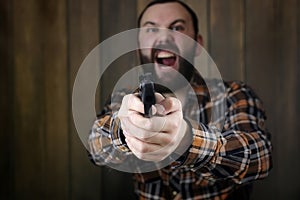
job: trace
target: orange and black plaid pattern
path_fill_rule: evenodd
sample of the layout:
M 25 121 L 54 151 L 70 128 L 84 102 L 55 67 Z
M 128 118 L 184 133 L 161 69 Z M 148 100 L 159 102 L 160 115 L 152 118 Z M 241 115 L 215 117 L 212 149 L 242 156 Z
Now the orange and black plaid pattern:
M 266 130 L 264 125 L 266 117 L 260 100 L 250 87 L 240 82 L 224 82 L 226 91 L 226 107 L 224 121 L 224 125 L 222 129 L 209 127 L 212 105 L 207 87 L 193 82 L 193 89 L 197 96 L 198 103 L 189 103 L 183 108 L 185 119 L 194 119 L 197 117 L 198 121 L 193 120 L 189 121 L 192 129 L 193 141 L 188 150 L 178 160 L 175 164 L 153 172 L 143 173 L 134 175 L 135 185 L 135 191 L 139 199 L 225 199 L 234 191 L 241 187 L 250 183 L 255 180 L 265 178 L 268 174 L 272 167 L 270 134 Z M 117 105 L 107 104 L 97 120 L 95 122 L 89 137 L 90 152 L 93 162 L 98 165 L 104 165 L 109 162 L 116 163 L 121 163 L 130 152 L 123 138 L 118 118 L 112 112 L 112 106 L 121 106 Z M 114 98 L 119 98 L 120 102 L 126 93 L 115 94 Z M 218 105 L 218 99 L 212 102 Z

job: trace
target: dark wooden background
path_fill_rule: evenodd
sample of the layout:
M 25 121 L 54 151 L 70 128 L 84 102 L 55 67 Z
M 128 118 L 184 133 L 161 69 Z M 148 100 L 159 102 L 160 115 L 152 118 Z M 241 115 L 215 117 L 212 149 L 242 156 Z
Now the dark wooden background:
M 77 70 L 85 57 L 97 44 L 113 35 L 125 30 L 136 27 L 136 17 L 147 1 L 143 0 L 88 0 L 53 0 L 49 1 L 33 0 L 0 0 L 0 7 L 0 128 L 0 199 L 75 199 L 132 199 L 131 175 L 92 165 L 74 127 L 71 106 L 72 89 Z M 300 94 L 300 0 L 186 0 L 200 16 L 200 29 L 205 41 L 205 47 L 219 67 L 224 79 L 236 79 L 243 80 L 254 88 L 264 102 L 268 116 L 268 128 L 272 134 L 274 166 L 269 178 L 256 183 L 253 199 L 300 199 L 300 136 L 299 132 Z M 105 81 L 116 78 L 120 72 L 113 70 L 104 77 Z M 107 91 L 99 91 L 99 106 Z M 132 63 L 129 58 L 124 58 L 129 68 Z

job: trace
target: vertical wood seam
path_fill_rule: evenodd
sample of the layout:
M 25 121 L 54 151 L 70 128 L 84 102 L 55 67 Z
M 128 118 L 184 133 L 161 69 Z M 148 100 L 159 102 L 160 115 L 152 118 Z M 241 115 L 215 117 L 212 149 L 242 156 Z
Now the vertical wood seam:
M 66 16 L 65 14 L 66 26 L 66 53 L 66 57 L 67 71 L 68 71 L 66 79 L 67 79 L 67 87 L 68 89 L 67 100 L 69 103 L 67 107 L 67 113 L 68 113 L 67 117 L 68 125 L 67 123 L 68 137 L 67 135 L 68 140 L 67 144 L 68 146 L 67 148 L 68 152 L 67 154 L 68 158 L 67 165 L 68 173 L 67 177 L 68 175 L 67 181 L 68 179 L 67 188 L 67 199 L 71 200 L 72 198 L 72 190 L 71 192 L 72 186 L 72 175 L 71 160 L 72 156 L 71 155 L 72 145 L 71 130 L 72 112 L 72 97 L 72 92 L 70 84 L 71 84 L 71 73 L 70 50 L 70 2 L 71 1 L 67 0 L 65 2 L 65 8 Z
M 12 117 L 11 125 L 12 129 L 12 133 L 10 136 L 10 147 L 9 145 L 10 151 L 10 169 L 9 174 L 10 174 L 12 178 L 10 180 L 9 186 L 10 190 L 9 193 L 9 197 L 11 197 L 11 199 L 16 199 L 15 194 L 15 172 L 14 174 L 15 168 L 15 150 L 14 145 L 15 147 L 14 136 L 16 131 L 15 130 L 14 122 L 15 116 L 15 101 L 14 97 L 15 85 L 15 65 L 14 56 L 15 58 L 14 49 L 14 17 L 15 19 L 14 12 L 14 1 L 6 1 L 10 3 L 8 3 L 9 8 L 8 8 L 10 15 L 11 18 L 10 23 L 11 21 L 9 28 L 12 35 L 9 42 L 10 42 L 10 51 L 9 62 L 11 63 L 12 67 L 10 68 L 11 76 L 11 80 L 10 84 L 12 89 L 10 93 L 10 97 L 12 98 L 12 103 L 10 108 L 11 112 L 10 117 Z
M 300 73 L 299 69 L 300 65 L 300 11 L 299 13 L 300 7 L 300 1 L 297 1 L 297 11 L 298 9 L 297 20 L 296 18 L 297 22 L 297 40 L 296 38 L 297 42 L 297 62 L 298 68 L 297 72 L 298 72 L 297 76 L 299 77 Z M 298 81 L 298 85 L 300 86 L 300 81 Z
M 243 60 L 244 60 L 243 76 L 243 80 L 246 84 L 248 80 L 247 79 L 248 76 L 247 71 L 248 66 L 247 61 L 247 52 L 248 54 L 247 47 L 247 24 L 248 20 L 247 15 L 248 14 L 247 9 L 247 0 L 243 0 L 244 7 L 243 5 L 244 21 L 243 30 L 244 32 L 243 34 L 244 40 L 243 39 L 244 46 L 243 52 L 244 51 L 243 57 L 244 56 Z
M 242 39 L 241 39 L 243 47 L 242 48 L 242 57 L 241 62 L 242 60 L 241 69 L 241 77 L 243 82 L 247 82 L 247 60 L 246 62 L 247 54 L 247 44 L 246 46 L 247 36 L 246 31 L 247 15 L 246 10 L 247 12 L 246 5 L 246 0 L 242 0 L 242 9 L 241 7 L 242 15 L 241 13 L 243 20 L 242 19 L 241 31 L 242 31 L 241 35 Z
M 45 62 L 47 62 L 47 55 L 45 52 L 46 50 L 45 43 L 40 43 L 42 44 L 38 44 L 41 46 L 42 56 L 42 63 L 44 67 L 41 68 L 41 73 L 43 77 L 41 81 L 41 85 L 38 88 L 39 91 L 41 87 L 42 93 L 40 102 L 41 101 L 42 102 L 41 109 L 43 114 L 41 118 L 42 127 L 41 140 L 42 144 L 42 148 L 41 155 L 42 153 L 41 160 L 42 158 L 41 165 L 41 170 L 44 177 L 48 177 L 46 175 L 46 163 L 48 158 L 47 157 L 47 148 L 48 144 L 46 139 L 48 133 L 47 128 L 47 124 L 46 122 L 48 114 L 47 113 L 47 100 L 46 95 L 47 97 L 46 80 L 47 82 L 46 75 L 47 77 L 45 66 Z M 48 23 L 43 23 L 43 19 L 42 18 L 46 15 L 42 15 L 45 13 L 40 13 L 42 14 L 38 21 L 39 25 L 40 28 L 41 26 L 41 33 L 42 37 L 45 36 L 45 31 L 47 27 L 46 24 Z M 42 194 L 42 198 L 46 199 L 47 189 L 47 185 L 45 181 L 41 181 L 42 188 L 41 190 Z M 39 4 L 46 4 L 46 2 L 39 2 Z M 47 5 L 45 5 L 38 5 L 43 7 Z M 37 11 L 40 12 L 40 10 Z
M 211 26 L 212 28 L 211 23 L 211 5 L 210 1 L 207 1 L 207 5 L 206 3 L 207 9 L 207 25 L 206 23 L 207 29 L 207 53 L 208 51 L 210 56 L 211 53 L 211 31 L 212 33 Z

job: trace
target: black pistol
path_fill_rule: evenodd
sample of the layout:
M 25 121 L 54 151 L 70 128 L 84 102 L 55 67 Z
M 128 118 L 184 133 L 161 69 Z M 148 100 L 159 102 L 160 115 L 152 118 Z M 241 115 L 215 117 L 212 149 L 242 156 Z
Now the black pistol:
M 152 74 L 150 73 L 145 73 L 145 74 L 140 76 L 139 78 L 140 84 L 139 86 L 140 94 L 139 94 L 142 101 L 144 105 L 144 117 L 150 118 L 152 116 L 152 112 L 151 107 L 156 103 L 155 96 L 154 84 L 152 80 Z

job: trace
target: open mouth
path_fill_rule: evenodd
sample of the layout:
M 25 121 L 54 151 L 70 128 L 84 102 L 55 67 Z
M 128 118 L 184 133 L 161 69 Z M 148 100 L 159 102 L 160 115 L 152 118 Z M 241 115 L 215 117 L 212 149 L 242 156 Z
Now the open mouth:
M 173 67 L 176 63 L 177 58 L 176 54 L 173 53 L 168 51 L 162 50 L 157 50 L 155 53 L 155 61 L 159 64 L 166 66 Z

